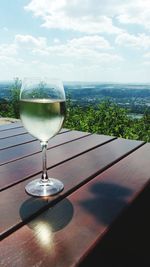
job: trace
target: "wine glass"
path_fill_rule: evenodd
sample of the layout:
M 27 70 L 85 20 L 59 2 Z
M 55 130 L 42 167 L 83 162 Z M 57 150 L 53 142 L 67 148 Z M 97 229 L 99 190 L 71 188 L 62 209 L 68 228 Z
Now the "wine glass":
M 53 80 L 48 78 L 25 78 L 22 83 L 20 94 L 20 116 L 23 124 L 29 133 L 35 137 L 40 141 L 42 149 L 42 155 L 43 169 L 41 178 L 36 179 L 27 184 L 25 188 L 26 192 L 30 195 L 37 196 L 47 196 L 54 195 L 58 193 L 63 190 L 64 186 L 62 182 L 58 180 L 53 178 L 49 178 L 47 172 L 47 165 L 46 152 L 49 139 L 56 135 L 62 127 L 65 116 L 65 94 L 62 82 L 57 80 Z

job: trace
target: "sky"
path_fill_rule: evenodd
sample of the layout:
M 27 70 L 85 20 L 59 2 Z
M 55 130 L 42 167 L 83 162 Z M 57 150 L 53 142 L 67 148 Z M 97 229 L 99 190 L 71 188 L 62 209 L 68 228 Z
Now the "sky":
M 59 79 L 63 81 L 75 81 L 137 83 L 150 83 L 150 0 L 41 0 L 0 0 L 0 80 L 9 80 L 19 76 L 20 80 L 24 77 L 46 76 Z

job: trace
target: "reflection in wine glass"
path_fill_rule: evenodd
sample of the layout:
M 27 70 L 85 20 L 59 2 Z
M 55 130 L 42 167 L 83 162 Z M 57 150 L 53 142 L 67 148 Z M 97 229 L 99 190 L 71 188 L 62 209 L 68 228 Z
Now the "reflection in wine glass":
M 20 95 L 20 115 L 22 122 L 27 131 L 35 137 L 40 140 L 42 151 L 43 166 L 42 177 L 30 182 L 25 188 L 26 192 L 31 195 L 36 196 L 47 196 L 54 195 L 61 191 L 64 187 L 62 182 L 58 180 L 53 178 L 49 178 L 47 172 L 47 167 L 46 152 L 49 139 L 56 135 L 62 127 L 65 116 L 65 94 L 64 90 L 63 85 L 60 81 L 54 80 L 47 78 L 42 79 L 38 78 L 25 78 L 22 84 Z

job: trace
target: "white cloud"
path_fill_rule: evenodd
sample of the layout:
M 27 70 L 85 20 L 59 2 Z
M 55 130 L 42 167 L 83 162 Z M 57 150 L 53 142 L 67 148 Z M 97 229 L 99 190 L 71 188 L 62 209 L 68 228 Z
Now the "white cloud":
M 84 36 L 80 38 L 75 38 L 69 41 L 69 45 L 73 47 L 81 47 L 94 49 L 98 50 L 103 49 L 110 49 L 111 47 L 108 41 L 103 37 L 96 35 L 92 36 Z
M 56 44 L 59 44 L 60 42 L 61 41 L 57 38 L 54 38 L 53 42 Z
M 144 61 L 142 64 L 146 67 L 150 67 L 150 52 L 147 53 L 143 55 Z
M 22 44 L 26 46 L 27 48 L 28 44 L 31 48 L 33 46 L 39 48 L 45 48 L 47 46 L 46 42 L 46 38 L 42 37 L 38 37 L 36 38 L 30 35 L 19 35 L 19 34 L 15 36 L 15 43 L 18 45 L 22 45 Z
M 1 44 L 0 47 L 0 56 L 13 56 L 17 54 L 17 47 L 14 43 L 12 44 Z
M 114 34 L 122 33 L 122 29 L 121 29 L 112 24 L 112 15 L 110 11 L 117 9 L 111 4 L 107 5 L 107 9 L 105 8 L 106 4 L 102 1 L 94 0 L 82 0 L 84 1 L 76 0 L 46 0 L 40 1 L 42 0 L 32 0 L 26 7 L 25 5 L 25 10 L 30 11 L 37 17 L 41 17 L 43 21 L 42 26 L 48 28 L 56 28 L 68 30 L 73 30 L 90 34 L 102 33 L 104 32 Z M 117 0 L 112 0 L 112 3 L 117 3 Z M 109 16 L 106 16 L 108 12 Z M 110 2 L 106 0 L 105 2 Z M 105 11 L 107 12 L 105 16 Z M 118 5 L 117 8 L 118 10 Z
M 85 79 L 96 79 L 101 71 L 104 78 L 115 76 L 116 80 L 120 78 L 118 74 L 122 72 L 122 77 L 131 79 L 132 73 L 134 78 L 138 76 L 135 72 L 135 68 L 138 64 L 140 70 L 139 74 L 141 71 L 148 81 L 149 77 L 148 69 L 150 56 L 150 38 L 149 34 L 150 26 L 150 0 L 57 0 L 27 0 L 25 10 L 32 13 L 32 15 L 41 21 L 41 26 L 49 29 L 49 37 L 47 29 L 43 31 L 43 35 L 46 34 L 47 38 L 43 36 L 37 36 L 37 31 L 35 36 L 29 35 L 17 34 L 10 44 L 6 43 L 0 44 L 0 63 L 2 72 L 4 65 L 7 70 L 6 75 L 9 71 L 8 68 L 17 75 L 37 72 L 37 75 L 47 73 L 54 73 L 58 76 L 66 78 L 68 73 L 68 79 L 73 79 L 75 73 L 75 79 L 81 78 L 85 74 Z M 4 38 L 5 40 L 9 39 L 12 33 L 9 28 L 8 33 L 6 28 L 0 27 L 1 33 L 5 35 Z M 134 50 L 134 58 L 128 58 Z M 53 29 L 58 29 L 63 31 L 56 31 Z
M 150 65 L 150 61 L 144 61 L 143 64 L 144 66 L 149 67 Z
M 144 55 L 145 58 L 150 58 L 150 52 L 149 52 L 145 54 Z
M 13 66 L 17 66 L 23 64 L 24 62 L 24 60 L 22 59 L 17 58 L 10 56 L 4 56 L 0 55 L 0 64 L 3 65 L 8 65 L 9 64 Z
M 79 62 L 85 60 L 90 63 L 93 62 L 100 62 L 100 64 L 105 63 L 112 61 L 115 62 L 122 61 L 122 57 L 114 52 L 113 49 L 109 43 L 106 39 L 100 36 L 96 35 L 92 36 L 85 36 L 78 38 L 74 38 L 70 40 L 69 40 L 65 43 L 58 43 L 51 45 L 43 47 L 35 47 L 32 51 L 34 54 L 39 55 L 43 55 L 50 56 L 48 57 L 54 56 L 60 60 L 66 61 L 67 59 L 73 61 L 71 60 L 75 61 L 74 60 Z
M 107 62 L 108 58 L 115 60 L 119 60 L 121 56 L 115 55 L 114 50 L 112 54 L 111 48 L 113 50 L 113 49 L 109 43 L 104 37 L 96 35 L 90 36 L 85 36 L 78 38 L 74 38 L 69 40 L 64 43 L 62 43 L 59 41 L 54 42 L 53 45 L 48 45 L 47 42 L 46 38 L 38 37 L 37 38 L 30 35 L 16 35 L 15 40 L 15 44 L 17 44 L 18 48 L 18 49 L 27 48 L 29 53 L 36 56 L 49 56 L 49 58 L 52 56 L 64 58 L 78 59 L 86 58 L 87 60 L 91 60 L 100 59 Z M 107 52 L 105 51 L 109 51 L 109 53 Z
M 46 38 L 40 37 L 36 37 L 29 35 L 19 35 L 19 34 L 15 36 L 14 41 L 11 45 L 6 44 L 0 45 L 0 55 L 10 57 L 14 56 L 23 55 L 23 57 L 29 56 L 33 58 L 38 58 L 46 61 L 51 60 L 51 58 L 55 59 L 58 62 L 62 62 L 66 63 L 66 60 L 71 61 L 69 60 L 78 62 L 79 65 L 81 61 L 87 60 L 85 61 L 91 63 L 99 62 L 99 64 L 106 63 L 111 61 L 116 62 L 123 60 L 121 56 L 116 54 L 108 41 L 104 37 L 97 35 L 90 35 L 77 38 L 70 39 L 63 43 L 59 42 L 53 42 L 53 44 L 48 44 Z
M 114 49 L 113 48 L 108 41 L 103 37 L 98 35 L 86 36 L 82 36 L 84 37 L 70 39 L 63 43 L 58 40 L 59 39 L 54 40 L 53 44 L 48 45 L 50 44 L 47 43 L 47 39 L 43 37 L 35 37 L 31 35 L 21 35 L 17 34 L 14 39 L 15 40 L 11 43 L 13 44 L 4 44 L 0 45 L 0 55 L 15 55 L 18 53 L 19 49 L 24 49 L 24 53 L 26 49 L 31 53 L 36 53 L 42 55 L 51 55 L 51 53 L 69 55 L 80 54 L 83 52 L 88 54 L 91 51 L 98 53 L 101 51 Z
M 73 18 L 62 15 L 60 18 L 59 14 L 57 14 L 52 17 L 47 16 L 46 18 L 45 16 L 45 21 L 42 25 L 43 27 L 50 28 L 56 28 L 64 30 L 72 30 L 90 34 L 105 33 L 105 32 L 111 34 L 117 34 L 121 32 L 122 32 L 122 30 L 114 26 L 113 26 L 111 18 L 109 18 L 105 16 L 101 16 L 97 18 L 89 17 Z
M 81 59 L 86 57 L 87 58 L 91 59 L 101 55 L 102 52 L 111 50 L 112 48 L 109 43 L 106 39 L 100 36 L 96 35 L 92 36 L 85 36 L 78 38 L 74 38 L 70 40 L 63 44 L 57 44 L 53 46 L 49 46 L 47 50 L 51 53 L 53 52 L 54 53 L 57 55 L 64 57 L 79 58 Z
M 24 50 L 24 54 L 28 54 L 26 53 L 32 54 L 33 52 L 33 54 L 38 52 L 39 55 L 47 55 L 49 54 L 47 50 L 48 46 L 47 43 L 47 39 L 44 37 L 35 37 L 31 35 L 23 35 L 19 34 L 15 36 L 15 38 L 14 42 L 18 48 L 18 50 Z
M 110 68 L 110 66 L 117 66 L 121 61 L 122 63 L 123 58 L 115 52 L 113 47 L 111 47 L 110 43 L 104 37 L 97 35 L 87 35 L 79 38 L 75 38 L 68 40 L 64 42 L 59 41 L 48 43 L 47 39 L 42 37 L 37 37 L 29 35 L 25 35 L 17 34 L 14 38 L 12 44 L 4 44 L 0 46 L 0 56 L 1 62 L 0 67 L 6 68 L 5 72 L 12 68 L 11 72 L 16 76 L 41 75 L 50 75 L 60 77 L 60 79 L 67 80 L 79 79 L 84 80 L 86 76 L 86 66 L 90 66 L 91 72 L 92 69 L 97 71 L 106 68 Z M 88 77 L 92 77 L 92 73 L 91 75 Z
M 135 24 L 144 26 L 146 29 L 150 30 L 150 1 L 148 0 L 133 0 L 131 1 L 127 1 L 127 3 L 123 2 L 122 6 L 122 10 L 118 16 L 118 21 L 119 19 L 120 23 L 129 24 Z
M 116 44 L 123 46 L 129 46 L 137 48 L 149 49 L 150 47 L 150 36 L 145 34 L 145 33 L 140 34 L 136 35 L 132 35 L 128 33 L 125 33 L 118 35 L 115 40 Z
M 6 79 L 8 79 L 7 76 L 7 74 L 9 78 L 9 75 L 14 69 L 19 67 L 23 65 L 24 62 L 23 59 L 19 58 L 18 55 L 18 48 L 16 44 L 14 43 L 10 44 L 1 44 L 0 47 L 0 72 L 3 73 L 5 72 L 6 74 Z M 13 76 L 15 77 L 17 74 L 17 73 Z
M 68 30 L 73 30 L 81 32 L 85 32 L 90 34 L 103 33 L 103 32 L 117 34 L 124 31 L 120 28 L 114 25 L 112 19 L 115 18 L 122 24 L 134 24 L 141 25 L 150 30 L 150 0 L 112 0 L 61 0 L 42 0 L 31 0 L 28 5 L 25 6 L 25 10 L 30 11 L 37 17 L 39 17 L 43 20 L 42 26 L 48 28 L 56 28 Z

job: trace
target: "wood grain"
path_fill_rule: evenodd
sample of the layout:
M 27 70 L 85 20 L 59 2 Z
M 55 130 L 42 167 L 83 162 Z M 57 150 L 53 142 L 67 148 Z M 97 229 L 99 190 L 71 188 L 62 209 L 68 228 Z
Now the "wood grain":
M 0 125 L 0 131 L 5 131 L 10 129 L 22 127 L 22 123 L 20 122 L 17 122 L 8 124 Z
M 0 165 L 6 164 L 6 163 L 17 160 L 17 159 L 26 157 L 33 154 L 40 152 L 41 150 L 40 142 L 37 139 L 37 141 L 26 143 L 12 147 L 10 147 L 4 150 L 3 151 L 0 155 Z M 81 138 L 90 134 L 77 131 L 71 131 L 60 134 L 51 139 L 48 144 L 48 149 L 71 141 L 77 139 Z M 22 137 L 22 135 L 18 136 L 16 137 Z M 28 139 L 28 134 L 27 137 Z
M 20 127 L 18 128 L 10 129 L 6 131 L 0 131 L 0 139 L 6 138 L 14 136 L 21 134 L 23 134 L 27 133 L 27 131 L 24 127 Z
M 2 139 L 0 139 L 0 150 L 2 150 L 12 147 L 23 144 L 33 141 L 38 140 L 29 134 L 27 132 L 26 134 L 16 135 L 18 136 L 13 136 L 8 138 Z M 0 152 L 3 153 L 3 151 Z
M 37 140 L 36 138 L 27 133 L 25 134 L 24 134 L 13 136 L 8 138 L 0 139 L 0 150 L 2 150 L 12 147 L 23 144 L 33 141 Z M 63 129 L 57 134 L 60 134 L 70 131 L 69 129 Z
M 41 157 L 41 153 L 37 153 L 37 154 L 32 155 L 22 159 L 19 159 L 13 162 L 8 163 L 4 165 L 0 166 L 0 190 L 7 188 L 7 187 L 24 180 L 36 174 L 41 172 L 41 164 L 42 166 Z M 50 150 L 47 151 L 47 167 L 50 168 L 59 164 L 73 157 L 75 157 L 79 155 L 77 154 L 83 153 L 106 142 L 113 139 L 112 138 L 112 137 L 96 135 L 90 135 L 78 140 L 72 141 L 74 142 L 64 144 L 63 146 L 55 147 Z
M 110 226 L 118 216 L 146 186 L 150 180 L 150 144 L 146 144 L 129 155 L 80 188 L 68 197 L 56 204 L 54 208 L 46 211 L 26 225 L 9 236 L 5 238 L 1 244 L 0 254 L 1 258 L 1 263 L 3 267 L 8 267 L 15 263 L 15 267 L 37 266 L 52 267 L 69 267 L 77 266 L 84 258 L 102 238 L 107 232 Z
M 54 168 L 50 169 L 48 173 L 50 177 L 54 177 L 60 179 L 64 184 L 64 190 L 61 194 L 56 196 L 49 199 L 48 205 L 53 205 L 63 197 L 70 194 L 70 192 L 74 191 L 83 184 L 97 175 L 113 164 L 118 161 L 132 151 L 142 144 L 142 142 L 133 141 L 122 139 L 117 139 L 106 144 L 91 150 L 60 165 Z M 0 193 L 0 198 L 1 208 L 0 213 L 4 215 L 1 219 L 0 227 L 1 231 L 5 234 L 12 231 L 16 227 L 20 227 L 18 226 L 23 223 L 20 217 L 20 209 L 24 202 L 30 203 L 33 199 L 25 193 L 24 188 L 27 183 L 35 178 L 38 178 L 38 176 L 34 176 L 27 181 L 22 182 Z M 32 215 L 46 207 L 47 202 L 43 202 L 39 206 L 37 204 L 36 209 L 32 210 L 27 208 L 28 212 L 23 220 L 29 219 Z M 11 212 L 14 214 L 11 218 L 9 215 Z M 89 137 L 87 137 L 82 140 L 83 141 Z M 35 199 L 36 204 L 38 200 Z
M 82 267 L 93 267 L 93 261 L 96 262 L 96 265 L 101 267 L 112 266 L 130 267 L 134 266 L 139 267 L 149 267 L 150 265 L 149 249 L 150 229 L 150 215 L 149 211 L 150 195 L 150 186 L 147 186 L 142 192 L 124 213 L 117 217 L 117 219 L 111 226 L 108 232 L 103 239 L 89 255 L 85 259 L 79 266 Z

